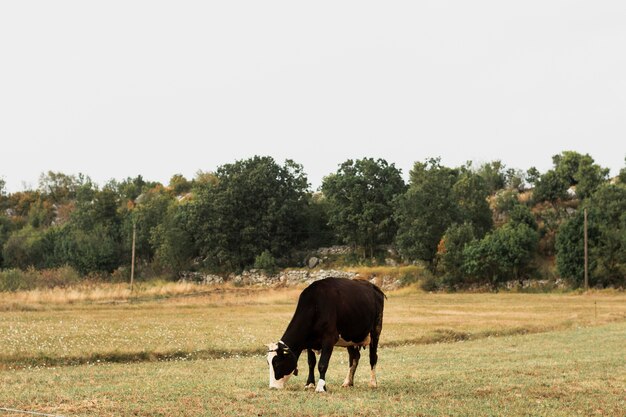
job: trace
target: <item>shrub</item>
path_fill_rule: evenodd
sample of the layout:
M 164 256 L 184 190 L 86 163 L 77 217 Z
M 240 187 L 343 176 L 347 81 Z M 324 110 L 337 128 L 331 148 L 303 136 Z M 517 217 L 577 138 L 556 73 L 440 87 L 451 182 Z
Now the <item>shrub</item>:
M 27 289 L 32 285 L 25 278 L 25 273 L 18 269 L 9 269 L 0 271 L 0 291 L 15 291 Z
M 62 266 L 64 267 L 37 270 L 31 267 L 26 270 L 14 269 L 9 269 L 0 271 L 0 291 L 12 291 L 29 290 L 37 288 L 44 288 L 65 287 L 79 283 L 81 279 L 80 274 L 73 268 L 69 266 Z
M 274 274 L 277 269 L 276 261 L 270 252 L 266 250 L 259 255 L 255 258 L 254 269 L 260 269 L 264 271 L 269 274 Z
M 436 277 L 430 274 L 425 277 L 425 278 L 420 284 L 421 289 L 428 292 L 437 291 L 441 288 L 441 284 L 440 280 Z

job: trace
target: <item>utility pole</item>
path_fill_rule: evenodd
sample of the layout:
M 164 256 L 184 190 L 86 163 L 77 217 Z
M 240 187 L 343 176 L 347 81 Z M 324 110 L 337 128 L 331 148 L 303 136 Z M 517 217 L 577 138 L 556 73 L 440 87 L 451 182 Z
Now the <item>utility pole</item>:
M 132 246 L 131 265 L 131 266 L 130 289 L 132 294 L 133 288 L 134 279 L 135 259 L 135 253 L 136 231 L 136 224 L 137 223 L 133 222 Z
M 585 287 L 585 291 L 589 291 L 589 250 L 587 244 L 587 210 L 586 206 L 584 211 L 585 215 L 585 233 L 584 231 L 585 237 Z

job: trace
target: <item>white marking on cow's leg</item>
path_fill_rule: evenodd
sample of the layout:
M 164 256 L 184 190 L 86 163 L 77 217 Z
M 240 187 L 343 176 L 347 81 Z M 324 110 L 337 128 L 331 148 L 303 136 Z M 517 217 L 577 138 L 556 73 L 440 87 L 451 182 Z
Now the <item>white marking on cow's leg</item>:
M 321 378 L 318 382 L 316 389 L 316 392 L 325 392 L 325 381 L 322 379 Z
M 369 382 L 370 387 L 375 388 L 377 387 L 376 373 L 375 369 L 376 367 L 374 366 L 371 370 L 370 384 Z
M 345 379 L 342 385 L 342 387 L 348 387 L 353 386 L 353 382 L 355 373 L 358 363 L 357 361 L 353 360 L 352 361 L 352 362 Z

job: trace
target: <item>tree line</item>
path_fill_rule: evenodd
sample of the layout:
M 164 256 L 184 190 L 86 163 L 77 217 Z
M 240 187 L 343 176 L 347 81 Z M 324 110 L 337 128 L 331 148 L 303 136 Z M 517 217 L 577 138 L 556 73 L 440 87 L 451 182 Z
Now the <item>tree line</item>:
M 617 178 L 609 179 L 609 170 L 596 164 L 591 156 L 567 150 L 553 157 L 553 168 L 543 173 L 532 167 L 526 171 L 507 168 L 499 160 L 476 166 L 469 162 L 459 167 L 445 167 L 437 157 L 414 163 L 406 184 L 399 169 L 383 159 L 368 158 L 348 160 L 324 178 L 320 190 L 312 191 L 302 166 L 288 159 L 282 165 L 265 155 L 222 165 L 214 172 L 198 172 L 193 180 L 175 174 L 166 186 L 140 177 L 111 181 L 101 187 L 85 175 L 68 175 L 56 172 L 42 174 L 37 188 L 8 194 L 0 178 L 0 269 L 14 269 L 71 267 L 83 275 L 124 270 L 130 263 L 132 227 L 137 226 L 136 251 L 142 267 L 175 276 L 183 270 L 203 270 L 221 273 L 237 272 L 254 267 L 269 269 L 302 265 L 303 255 L 325 245 L 344 244 L 353 247 L 352 263 L 384 263 L 391 250 L 401 262 L 425 264 L 441 286 L 456 288 L 474 284 L 493 284 L 553 274 L 565 278 L 576 287 L 583 280 L 583 208 L 589 212 L 590 283 L 595 286 L 624 286 L 626 282 L 626 167 Z

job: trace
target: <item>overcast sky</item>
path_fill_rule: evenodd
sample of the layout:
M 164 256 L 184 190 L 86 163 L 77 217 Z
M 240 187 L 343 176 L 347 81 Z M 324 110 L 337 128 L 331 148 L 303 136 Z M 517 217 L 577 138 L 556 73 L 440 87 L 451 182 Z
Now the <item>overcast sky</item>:
M 441 155 L 443 164 L 455 167 L 469 160 L 479 163 L 499 159 L 511 168 L 548 170 L 552 165 L 551 156 L 567 149 L 589 154 L 615 176 L 624 165 L 626 150 L 626 1 L 379 1 L 282 1 L 45 1 L 9 0 L 0 2 L 0 173 L 11 193 L 37 184 L 40 173 L 50 170 L 72 174 L 85 173 L 101 185 L 111 178 L 120 179 L 141 174 L 147 179 L 166 183 L 177 172 L 191 179 L 198 170 L 213 171 L 220 165 L 256 155 L 272 155 L 281 165 L 287 157 L 303 165 L 314 189 L 345 160 L 367 157 L 384 158 L 407 174 L 414 162 Z

